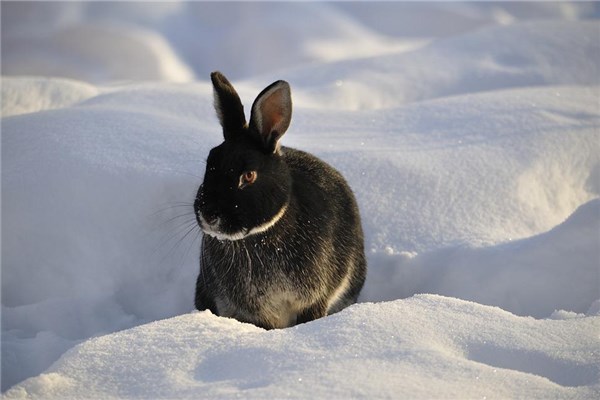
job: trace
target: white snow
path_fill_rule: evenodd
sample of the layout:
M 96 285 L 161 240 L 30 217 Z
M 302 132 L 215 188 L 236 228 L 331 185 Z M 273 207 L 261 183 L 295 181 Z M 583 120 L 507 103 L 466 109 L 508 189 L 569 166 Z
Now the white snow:
M 579 318 L 568 320 L 537 320 L 515 316 L 500 309 L 433 295 L 419 295 L 408 299 L 389 302 L 359 304 L 331 317 L 285 330 L 267 331 L 229 319 L 215 317 L 209 312 L 187 314 L 91 340 L 71 350 L 47 372 L 9 391 L 6 397 L 81 398 L 95 397 L 108 399 L 149 397 L 156 398 L 209 398 L 232 397 L 255 398 L 347 398 L 351 397 L 382 398 L 506 398 L 521 394 L 529 398 L 592 398 L 597 388 L 600 318 Z
M 2 391 L 5 398 L 351 398 L 594 398 L 600 395 L 600 30 L 598 10 L 593 3 L 129 3 L 2 3 Z M 292 124 L 282 143 L 317 154 L 343 172 L 357 196 L 365 231 L 369 273 L 359 304 L 326 318 L 284 330 L 267 331 L 207 313 L 192 312 L 194 284 L 198 269 L 199 235 L 191 205 L 202 177 L 207 151 L 221 140 L 207 73 L 218 68 L 236 85 L 248 110 L 257 92 L 277 78 L 290 81 L 295 106 Z

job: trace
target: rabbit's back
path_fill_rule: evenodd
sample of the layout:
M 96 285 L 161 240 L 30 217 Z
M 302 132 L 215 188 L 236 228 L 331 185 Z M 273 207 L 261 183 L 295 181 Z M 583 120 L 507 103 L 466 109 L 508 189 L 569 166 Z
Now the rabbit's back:
M 363 238 L 358 207 L 352 191 L 344 178 L 338 171 L 322 160 L 308 153 L 283 146 L 282 150 L 283 156 L 291 172 L 293 197 L 298 201 L 298 205 L 307 218 L 314 218 L 324 222 L 321 226 L 331 234 L 338 234 L 342 236 L 354 236 L 359 240 L 355 245 L 362 250 L 363 244 Z M 349 232 L 353 235 L 344 235 Z
M 336 312 L 355 302 L 366 278 L 366 262 L 364 254 L 364 241 L 359 211 L 353 192 L 341 174 L 327 163 L 308 153 L 290 148 L 282 148 L 283 154 L 292 176 L 292 196 L 297 206 L 296 226 L 302 226 L 305 231 L 299 235 L 306 248 L 314 248 L 317 255 L 314 265 L 315 270 L 323 279 L 323 284 L 326 288 L 327 314 Z

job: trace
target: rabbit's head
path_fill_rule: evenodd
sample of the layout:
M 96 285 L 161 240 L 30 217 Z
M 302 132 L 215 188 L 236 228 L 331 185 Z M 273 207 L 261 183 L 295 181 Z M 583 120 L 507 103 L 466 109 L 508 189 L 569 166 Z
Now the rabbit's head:
M 224 142 L 209 152 L 203 184 L 199 188 L 194 207 L 197 220 L 204 233 L 222 240 L 238 240 L 253 234 L 265 232 L 277 223 L 286 213 L 291 191 L 291 179 L 290 172 L 280 153 L 279 141 L 290 124 L 292 109 L 290 87 L 286 81 L 277 81 L 265 88 L 258 96 L 252 105 L 250 123 L 246 123 L 243 107 L 238 94 L 228 80 L 220 72 L 212 72 L 211 79 L 213 84 L 215 108 L 223 130 Z

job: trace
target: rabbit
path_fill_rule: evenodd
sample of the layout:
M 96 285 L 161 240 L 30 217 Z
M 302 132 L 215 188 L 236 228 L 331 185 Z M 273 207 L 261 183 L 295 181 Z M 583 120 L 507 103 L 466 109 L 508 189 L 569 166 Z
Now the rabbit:
M 215 315 L 232 318 L 267 329 L 284 328 L 317 319 L 339 311 L 356 302 L 365 280 L 367 270 L 361 221 L 355 197 L 341 174 L 323 161 L 313 155 L 280 145 L 280 141 L 291 121 L 292 107 L 290 85 L 281 79 L 266 87 L 258 96 L 252 105 L 249 125 L 246 121 L 242 103 L 235 89 L 223 74 L 214 71 L 211 75 L 215 109 L 223 130 L 224 142 L 212 149 L 207 158 L 205 175 L 194 202 L 195 215 L 202 232 L 200 271 L 196 282 L 195 305 L 199 311 L 209 310 Z

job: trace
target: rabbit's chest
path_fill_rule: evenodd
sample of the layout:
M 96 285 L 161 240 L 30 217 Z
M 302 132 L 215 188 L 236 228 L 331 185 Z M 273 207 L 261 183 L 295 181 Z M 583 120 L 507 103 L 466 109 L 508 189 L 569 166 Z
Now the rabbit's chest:
M 319 291 L 321 280 L 315 279 L 314 264 L 294 250 L 283 246 L 267 246 L 238 246 L 240 251 L 220 254 L 211 254 L 210 260 L 217 260 L 221 262 L 211 264 L 214 299 L 219 315 L 262 326 L 266 325 L 279 328 L 295 325 L 298 314 L 314 301 Z
M 280 328 L 290 326 L 295 324 L 298 312 L 305 306 L 306 300 L 305 290 L 302 290 L 303 284 L 297 281 L 297 279 L 272 265 L 269 271 L 263 274 L 255 270 L 253 274 L 245 274 L 243 266 L 235 279 L 235 286 L 227 285 L 227 289 L 222 292 L 223 296 L 216 302 L 221 315 L 228 316 L 241 320 L 261 325 L 261 322 L 265 322 L 269 325 Z
M 267 324 L 273 327 L 282 328 L 294 325 L 302 302 L 297 294 L 291 291 L 277 289 L 265 291 L 263 287 L 257 288 L 250 284 L 246 293 L 239 292 L 232 296 L 220 296 L 216 298 L 216 304 L 220 315 L 259 325 Z

